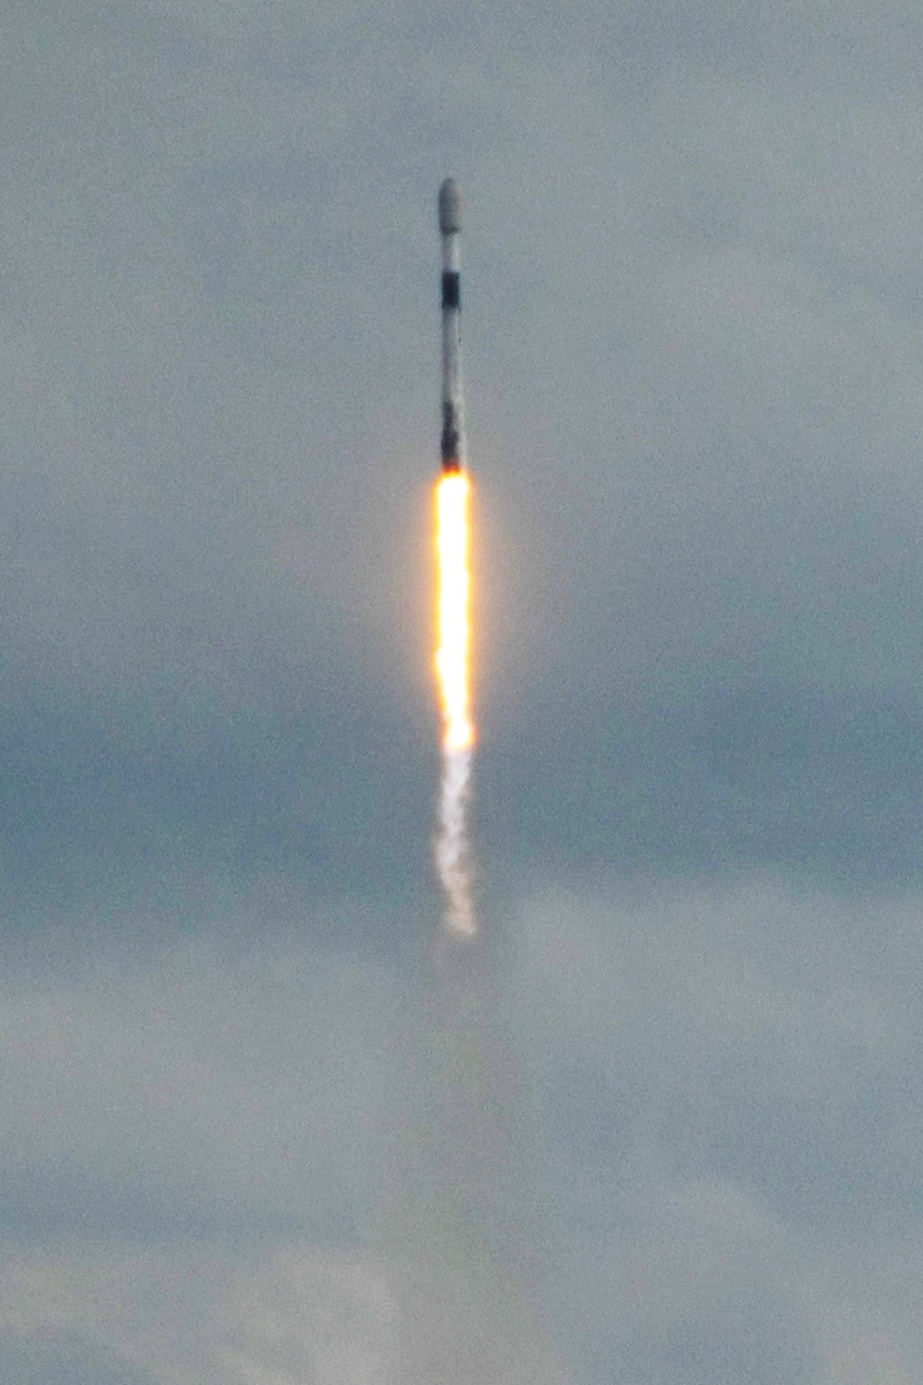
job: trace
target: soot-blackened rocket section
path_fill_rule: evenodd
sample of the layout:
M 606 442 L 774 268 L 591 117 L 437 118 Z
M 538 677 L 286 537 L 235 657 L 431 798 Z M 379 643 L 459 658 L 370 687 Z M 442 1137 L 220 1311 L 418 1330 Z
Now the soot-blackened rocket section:
M 438 198 L 439 224 L 443 247 L 442 297 L 442 410 L 441 465 L 444 472 L 459 472 L 465 465 L 464 409 L 461 383 L 460 286 L 460 200 L 455 180 L 449 177 L 441 185 Z

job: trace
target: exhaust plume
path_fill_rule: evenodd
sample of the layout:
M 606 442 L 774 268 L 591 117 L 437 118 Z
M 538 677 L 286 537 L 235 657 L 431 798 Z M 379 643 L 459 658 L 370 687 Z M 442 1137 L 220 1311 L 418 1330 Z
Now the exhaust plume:
M 446 899 L 446 925 L 454 932 L 471 936 L 478 930 L 472 901 L 467 833 L 467 809 L 470 792 L 471 766 L 475 734 L 471 715 L 470 682 L 470 593 L 468 500 L 471 486 L 466 471 L 443 472 L 436 486 L 436 539 L 438 570 L 438 642 L 435 659 L 441 701 L 443 762 L 436 845 L 436 866 Z

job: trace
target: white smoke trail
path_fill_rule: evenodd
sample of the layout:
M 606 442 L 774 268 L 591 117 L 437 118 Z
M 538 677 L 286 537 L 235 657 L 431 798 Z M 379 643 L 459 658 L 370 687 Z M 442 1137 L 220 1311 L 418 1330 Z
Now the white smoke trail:
M 446 924 L 452 931 L 469 936 L 477 933 L 477 924 L 472 901 L 467 836 L 467 806 L 469 801 L 472 754 L 471 747 L 457 748 L 446 746 L 443 753 L 443 771 L 439 809 L 439 825 L 436 843 L 436 859 L 438 874 L 446 895 Z

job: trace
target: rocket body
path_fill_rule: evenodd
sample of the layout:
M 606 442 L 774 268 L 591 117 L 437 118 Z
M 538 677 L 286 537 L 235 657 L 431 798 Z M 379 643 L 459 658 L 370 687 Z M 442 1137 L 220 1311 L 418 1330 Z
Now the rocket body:
M 458 472 L 464 468 L 466 451 L 461 373 L 460 294 L 460 200 L 455 180 L 449 177 L 441 184 L 438 201 L 439 223 L 443 249 L 443 268 L 441 286 L 442 337 L 442 409 L 441 464 L 443 472 Z

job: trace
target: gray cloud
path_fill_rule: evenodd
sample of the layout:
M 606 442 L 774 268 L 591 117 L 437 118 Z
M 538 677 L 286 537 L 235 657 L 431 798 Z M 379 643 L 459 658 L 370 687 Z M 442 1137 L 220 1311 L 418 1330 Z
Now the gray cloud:
M 152 1378 L 92 1344 L 88 1344 L 79 1337 L 64 1336 L 47 1340 L 7 1338 L 0 1345 L 0 1362 L 5 1380 L 11 1385 L 148 1385 Z
M 479 6 L 119 3 L 9 3 L 2 22 L 5 127 L 0 218 L 0 775 L 5 1139 L 0 1361 L 9 1380 L 251 1384 L 423 1377 L 472 1319 L 485 1323 L 479 1368 L 494 1381 L 508 1328 L 507 1372 L 602 1385 L 732 1381 L 899 1385 L 919 1378 L 919 839 L 919 207 L 918 10 L 865 3 Z M 420 998 L 420 938 L 430 927 L 429 837 L 435 780 L 428 507 L 436 422 L 434 190 L 452 171 L 466 195 L 466 368 L 476 481 L 480 857 L 487 916 L 512 919 L 466 1084 L 454 1087 L 434 1057 L 463 1039 Z M 415 1230 L 392 1184 L 415 1144 L 433 1155 L 420 1111 L 466 1130 L 456 1156 L 467 1237 L 446 1210 L 451 1179 L 423 1169 L 433 1204 Z M 493 1102 L 463 1117 L 479 1072 Z
M 0 1331 L 17 1361 L 30 1341 L 84 1342 L 154 1380 L 371 1379 L 414 1378 L 439 1359 L 495 1378 L 505 1341 L 507 1379 L 568 1379 L 554 1352 L 566 1353 L 578 1381 L 753 1379 L 812 1382 L 823 1369 L 846 1382 L 852 1369 L 918 1372 L 921 1358 L 916 1309 L 919 1134 L 916 909 L 913 899 L 848 902 L 758 877 L 729 886 L 548 889 L 519 900 L 510 961 L 472 988 L 460 972 L 421 996 L 391 965 L 325 960 L 294 938 L 265 957 L 256 946 L 133 954 L 123 943 L 96 975 L 49 981 L 37 959 L 3 988 L 6 1227 Z
M 257 960 L 253 953 L 222 962 L 206 949 L 171 954 L 140 967 L 127 956 L 75 984 L 8 984 L 2 1005 L 6 1055 L 2 1081 L 10 1122 L 5 1149 L 4 1220 L 15 1236 L 44 1239 L 61 1235 L 171 1238 L 198 1226 L 201 1234 L 231 1234 L 297 1221 L 333 1236 L 367 1215 L 389 1142 L 389 1111 L 397 1095 L 381 1044 L 394 1023 L 395 996 L 380 971 L 295 952 Z

